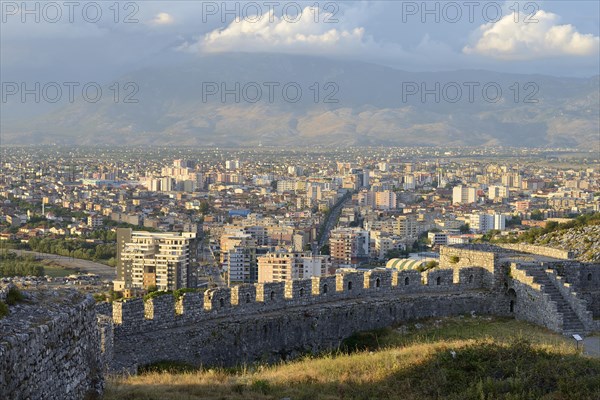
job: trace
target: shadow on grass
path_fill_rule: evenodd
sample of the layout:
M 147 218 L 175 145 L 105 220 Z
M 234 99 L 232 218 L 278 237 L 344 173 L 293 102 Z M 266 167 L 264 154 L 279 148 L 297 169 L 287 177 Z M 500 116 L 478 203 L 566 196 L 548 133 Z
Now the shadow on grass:
M 336 399 L 422 399 L 477 400 L 497 399 L 516 400 L 560 399 L 595 400 L 600 399 L 600 361 L 572 354 L 553 353 L 539 348 L 522 339 L 517 339 L 506 346 L 488 342 L 478 342 L 451 350 L 439 349 L 420 362 L 412 362 L 383 374 L 377 374 L 383 379 L 353 379 L 351 362 L 344 364 L 347 369 L 339 368 L 339 379 L 321 379 L 317 368 L 312 375 L 288 373 L 287 380 L 272 374 L 263 376 L 255 371 L 241 380 L 240 375 L 224 373 L 215 377 L 213 385 L 205 376 L 200 384 L 178 382 L 178 375 L 173 375 L 172 385 L 165 383 L 147 386 L 125 382 L 109 387 L 105 399 L 145 400 L 188 399 L 274 399 L 289 398 L 293 400 Z

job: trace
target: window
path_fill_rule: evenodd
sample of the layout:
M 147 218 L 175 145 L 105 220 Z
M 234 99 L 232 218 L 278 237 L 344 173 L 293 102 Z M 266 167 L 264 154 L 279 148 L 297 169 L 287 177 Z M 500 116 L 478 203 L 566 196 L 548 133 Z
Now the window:
M 404 285 L 408 286 L 409 284 L 409 277 L 406 277 L 404 280 Z
M 274 291 L 271 291 L 270 294 L 270 299 L 273 300 L 274 300 L 275 296 L 275 295 Z
M 224 307 L 225 303 L 224 302 L 224 298 L 220 298 L 219 301 L 220 307 Z
M 246 294 L 246 303 L 250 303 L 250 294 Z
M 349 281 L 347 287 L 348 287 L 348 291 L 351 291 L 352 289 L 353 284 L 352 281 Z
M 323 286 L 323 293 L 326 294 L 327 294 L 328 290 L 328 286 L 329 285 L 325 284 Z
M 590 272 L 587 276 L 587 280 L 590 281 L 592 281 L 592 275 Z
M 437 277 L 436 280 L 436 285 L 440 285 L 441 283 L 441 277 Z
M 300 288 L 299 295 L 299 296 L 303 297 L 301 296 L 304 296 L 304 288 Z
M 468 279 L 468 281 L 470 284 L 473 283 L 474 278 L 475 277 L 471 274 Z
M 375 284 L 376 287 L 379 288 L 381 283 L 380 280 L 380 278 L 377 278 Z

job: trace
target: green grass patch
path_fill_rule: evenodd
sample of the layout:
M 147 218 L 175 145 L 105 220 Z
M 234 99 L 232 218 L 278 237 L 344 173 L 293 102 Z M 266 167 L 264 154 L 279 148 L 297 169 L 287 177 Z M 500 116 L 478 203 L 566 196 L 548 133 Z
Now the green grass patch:
M 76 274 L 80 271 L 79 270 L 67 268 L 63 267 L 59 265 L 52 264 L 50 265 L 44 265 L 44 269 L 45 275 L 55 278 L 64 277 L 66 277 L 70 275 Z

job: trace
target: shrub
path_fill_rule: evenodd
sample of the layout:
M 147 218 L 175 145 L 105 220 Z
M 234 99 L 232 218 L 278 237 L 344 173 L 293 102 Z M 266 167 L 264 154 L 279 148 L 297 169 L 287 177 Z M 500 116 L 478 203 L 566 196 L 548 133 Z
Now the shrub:
M 454 264 L 458 263 L 460 260 L 461 259 L 457 256 L 451 256 L 450 258 L 450 262 Z
M 23 296 L 21 292 L 15 287 L 11 287 L 7 295 L 6 302 L 9 305 L 13 305 L 23 300 Z
M 259 379 L 258 380 L 254 380 L 251 385 L 252 390 L 259 392 L 266 395 L 270 393 L 271 391 L 271 387 L 269 381 L 265 380 Z
M 154 363 L 143 365 L 138 368 L 138 374 L 155 373 L 161 372 L 168 373 L 188 373 L 199 370 L 198 368 L 190 364 L 184 362 L 176 361 L 159 361 Z
M 144 301 L 146 301 L 153 298 L 168 294 L 172 294 L 172 291 L 156 291 L 148 293 L 143 297 Z
M 0 301 L 0 318 L 2 318 L 8 315 L 9 311 L 7 304 L 4 304 L 6 303 Z

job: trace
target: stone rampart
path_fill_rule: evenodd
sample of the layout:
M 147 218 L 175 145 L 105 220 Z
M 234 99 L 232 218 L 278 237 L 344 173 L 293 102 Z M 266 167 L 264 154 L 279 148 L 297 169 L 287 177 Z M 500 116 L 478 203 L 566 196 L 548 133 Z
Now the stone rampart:
M 91 398 L 97 398 L 103 389 L 103 370 L 100 340 L 95 309 L 95 301 L 90 297 L 84 297 L 74 291 L 32 291 L 23 293 L 25 300 L 9 307 L 10 313 L 7 317 L 0 319 L 0 399 L 61 400 Z M 107 341 L 110 345 L 111 337 Z
M 536 283 L 533 275 L 538 269 L 549 275 L 550 283 L 558 288 L 561 295 L 579 315 L 587 318 L 600 312 L 599 266 L 575 265 L 573 261 L 534 262 L 530 265 L 510 264 L 510 255 L 515 252 L 487 245 L 441 247 L 440 267 L 424 272 L 413 270 L 374 270 L 367 272 L 346 272 L 332 276 L 282 282 L 209 289 L 204 292 L 186 292 L 176 297 L 169 293 L 145 299 L 138 298 L 95 305 L 90 297 L 85 298 L 73 291 L 58 292 L 36 291 L 31 301 L 11 307 L 9 316 L 0 320 L 0 399 L 74 399 L 95 396 L 102 391 L 104 371 L 136 371 L 139 366 L 160 361 L 180 361 L 195 365 L 224 366 L 285 360 L 308 352 L 313 353 L 335 349 L 345 338 L 358 331 L 378 329 L 412 319 L 475 313 L 511 316 L 542 325 L 559 332 L 564 324 L 562 313 L 544 285 Z M 0 287 L 0 297 L 5 296 L 9 289 Z M 543 269 L 557 270 L 556 276 Z M 47 299 L 43 293 L 52 293 Z
M 496 244 L 498 247 L 519 252 L 526 253 L 534 254 L 547 257 L 555 258 L 559 259 L 570 260 L 574 258 L 572 251 L 562 250 L 548 247 L 532 245 L 528 244 L 520 243 L 515 244 Z
M 131 299 L 113 303 L 114 358 L 111 366 L 113 370 L 134 370 L 139 365 L 164 360 L 176 360 L 199 364 L 232 366 L 237 363 L 259 361 L 267 353 L 267 360 L 282 359 L 298 352 L 329 349 L 354 331 L 379 328 L 409 318 L 419 318 L 474 312 L 488 312 L 493 309 L 490 296 L 481 291 L 485 270 L 475 267 L 435 269 L 421 273 L 414 270 L 401 271 L 377 270 L 366 272 L 346 272 L 333 276 L 283 282 L 236 286 L 232 288 L 209 289 L 203 293 L 185 293 L 176 300 L 171 293 L 147 299 Z M 360 318 L 350 324 L 343 321 L 341 315 L 361 314 Z M 286 350 L 293 342 L 288 339 L 303 331 L 300 342 Z M 317 320 L 306 320 L 310 315 L 318 315 Z M 365 314 L 371 311 L 377 315 L 371 316 Z M 317 322 L 321 328 L 315 329 Z
M 355 300 L 378 297 L 391 297 L 414 294 L 458 292 L 466 290 L 482 289 L 484 271 L 480 268 L 470 267 L 451 269 L 434 269 L 421 273 L 414 270 L 399 271 L 385 270 L 378 270 L 367 272 L 346 272 L 332 276 L 273 283 L 239 285 L 231 288 L 208 289 L 203 294 L 189 292 L 176 299 L 170 293 L 144 300 L 139 298 L 113 302 L 112 316 L 117 337 L 153 330 L 178 327 L 197 322 L 204 322 L 212 319 L 285 310 L 295 307 L 317 305 L 334 301 Z
M 586 301 L 579 293 L 575 291 L 573 284 L 567 282 L 552 269 L 545 270 L 545 272 L 549 279 L 560 292 L 563 297 L 568 303 L 588 331 L 594 330 L 598 329 L 594 323 L 592 311 L 588 310 L 588 305 Z
M 534 282 L 534 278 L 527 273 L 527 268 L 516 263 L 512 263 L 510 267 L 510 275 L 512 279 L 506 289 L 508 297 L 511 298 L 511 293 L 514 293 L 514 298 L 513 311 L 516 318 L 532 322 L 538 325 L 544 326 L 554 331 L 560 332 L 563 324 L 562 315 L 558 312 L 557 305 L 550 298 L 548 294 L 544 293 L 543 286 Z
M 474 313 L 489 314 L 493 309 L 493 297 L 489 292 L 467 291 L 460 293 L 431 293 L 424 297 L 422 293 L 383 297 L 364 297 L 357 299 L 348 299 L 304 306 L 289 307 L 279 312 L 268 312 L 257 314 L 238 314 L 209 319 L 196 323 L 162 329 L 141 330 L 128 334 L 115 335 L 113 370 L 135 372 L 138 366 L 150 363 L 167 360 L 185 362 L 193 365 L 216 366 L 233 366 L 258 362 L 274 362 L 290 359 L 306 353 L 316 353 L 337 348 L 343 339 L 358 331 L 383 328 L 405 320 Z

